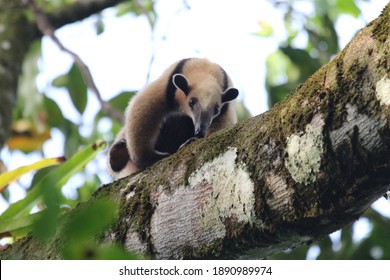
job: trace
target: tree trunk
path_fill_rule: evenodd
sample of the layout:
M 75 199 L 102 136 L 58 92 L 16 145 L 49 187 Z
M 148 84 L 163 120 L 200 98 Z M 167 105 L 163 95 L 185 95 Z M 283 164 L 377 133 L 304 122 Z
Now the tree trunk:
M 9 135 L 12 118 L 12 109 L 16 100 L 16 95 L 17 83 L 25 53 L 26 53 L 30 45 L 33 31 L 30 28 L 31 26 L 27 24 L 27 19 L 25 13 L 22 12 L 22 6 L 21 1 L 0 0 L 0 149 L 2 148 Z
M 170 157 L 163 160 L 143 172 L 100 188 L 95 197 L 113 197 L 121 204 L 116 223 L 105 235 L 107 240 L 123 244 L 126 249 L 136 251 L 152 258 L 224 258 L 239 257 L 262 258 L 283 250 L 318 240 L 358 219 L 371 204 L 390 189 L 390 3 L 379 18 L 360 31 L 344 50 L 327 65 L 320 69 L 283 102 L 278 104 L 268 112 L 191 144 Z M 17 243 L 4 255 L 17 254 L 26 258 L 48 258 L 60 256 L 57 247 L 51 244 L 60 244 L 63 236 L 60 232 L 43 246 L 30 239 Z

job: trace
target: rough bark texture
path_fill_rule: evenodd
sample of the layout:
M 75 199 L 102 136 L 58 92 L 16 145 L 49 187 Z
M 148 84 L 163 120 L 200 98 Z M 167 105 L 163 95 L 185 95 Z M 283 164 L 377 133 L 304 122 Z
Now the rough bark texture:
M 123 244 L 127 249 L 136 251 L 153 258 L 223 258 L 240 257 L 261 258 L 283 250 L 316 240 L 357 220 L 371 204 L 390 189 L 390 5 L 387 5 L 381 16 L 360 32 L 336 58 L 318 71 L 285 100 L 266 113 L 239 124 L 232 128 L 197 141 L 141 173 L 101 188 L 95 197 L 107 196 L 115 198 L 120 204 L 117 223 L 106 234 L 106 240 Z M 59 256 L 57 244 L 61 243 L 61 229 L 46 245 L 40 245 L 30 238 L 17 243 L 2 255 L 6 257 L 16 255 L 25 258 L 54 258 Z
M 24 57 L 32 41 L 41 37 L 36 26 L 34 21 L 28 20 L 23 0 L 0 0 L 0 149 L 2 148 L 9 135 L 12 118 L 12 109 L 15 103 L 18 81 Z M 54 28 L 58 28 L 66 24 L 81 20 L 106 8 L 111 7 L 125 0 L 81 0 L 49 13 L 47 15 Z
M 31 42 L 31 30 L 28 25 L 25 15 L 21 10 L 21 1 L 0 0 L 0 149 L 2 148 L 9 135 L 10 128 L 12 117 L 12 109 L 16 100 L 16 92 L 18 79 L 25 53 L 26 53 Z

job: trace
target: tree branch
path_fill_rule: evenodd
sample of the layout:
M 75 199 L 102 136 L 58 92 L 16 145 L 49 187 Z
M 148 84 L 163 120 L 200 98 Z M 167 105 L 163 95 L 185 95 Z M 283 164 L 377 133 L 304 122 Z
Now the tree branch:
M 73 58 L 75 62 L 79 67 L 83 75 L 88 86 L 96 96 L 103 110 L 107 112 L 110 117 L 120 122 L 124 121 L 123 120 L 123 114 L 117 110 L 113 108 L 110 104 L 104 101 L 101 96 L 100 92 L 95 83 L 91 73 L 88 67 L 84 62 L 77 54 L 65 47 L 62 43 L 54 33 L 54 30 L 50 24 L 47 18 L 39 8 L 35 4 L 34 0 L 24 0 L 29 9 L 34 13 L 36 20 L 37 25 L 39 30 L 45 35 L 49 36 L 58 47 L 63 51 L 69 54 Z
M 108 235 L 113 236 L 130 250 L 134 250 L 155 258 L 265 257 L 274 253 L 320 239 L 332 232 L 346 226 L 360 217 L 371 204 L 390 189 L 390 4 L 382 15 L 357 35 L 339 56 L 318 71 L 285 100 L 266 113 L 239 124 L 232 129 L 220 132 L 198 141 L 116 187 L 115 192 L 122 193 L 121 208 L 118 225 Z
M 21 69 L 24 57 L 31 43 L 35 39 L 40 38 L 41 35 L 34 24 L 27 19 L 23 4 L 24 0 L 0 0 L 0 22 L 2 23 L 0 35 L 0 41 L 3 45 L 0 49 L 0 112 L 0 150 L 3 146 L 5 141 L 9 135 L 11 122 L 12 118 L 11 114 L 16 98 L 16 94 L 18 83 L 18 79 Z M 70 23 L 81 20 L 104 9 L 117 5 L 126 0 L 80 0 L 68 5 L 64 8 L 53 11 L 48 14 L 48 22 L 51 22 L 53 28 L 58 28 Z
M 390 3 L 379 18 L 362 30 L 334 60 L 319 70 L 285 100 L 267 112 L 237 125 L 231 129 L 218 132 L 204 139 L 198 140 L 142 172 L 101 188 L 88 203 L 92 203 L 96 197 L 113 197 L 121 207 L 116 222 L 104 236 L 106 241 L 123 244 L 128 250 L 136 251 L 152 258 L 224 258 L 239 257 L 262 258 L 283 250 L 318 240 L 332 232 L 349 224 L 361 216 L 372 203 L 390 189 Z M 15 255 L 25 258 L 61 258 L 59 245 L 66 232 L 63 228 L 45 244 L 36 242 L 30 237 L 17 243 L 0 255 L 6 258 Z
M 79 0 L 70 4 L 63 7 L 63 8 L 52 11 L 50 11 L 47 15 L 48 22 L 50 22 L 53 28 L 57 29 L 67 24 L 75 22 L 86 18 L 94 14 L 98 13 L 107 8 L 113 7 L 123 2 L 130 1 L 128 0 Z

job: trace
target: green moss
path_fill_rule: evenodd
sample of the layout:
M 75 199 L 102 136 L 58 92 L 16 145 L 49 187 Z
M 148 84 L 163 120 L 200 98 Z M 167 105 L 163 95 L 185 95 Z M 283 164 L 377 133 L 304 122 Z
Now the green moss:
M 380 56 L 380 60 L 376 66 L 379 72 L 384 70 L 384 74 L 386 73 L 389 77 L 390 71 L 390 55 L 389 51 L 390 37 L 390 5 L 389 3 L 383 11 L 378 21 L 376 21 L 372 31 L 373 36 L 377 42 L 378 40 L 377 46 L 379 50 L 378 52 Z
M 150 225 L 151 217 L 154 211 L 154 208 L 150 200 L 151 198 L 151 188 L 141 181 L 137 186 L 137 189 L 134 189 L 133 195 L 130 200 L 126 198 L 129 193 L 133 191 L 130 187 L 127 192 L 123 194 L 123 198 L 121 204 L 122 205 L 121 210 L 120 217 L 129 217 L 131 223 L 131 227 L 139 233 L 141 237 L 144 241 L 148 239 L 148 235 L 149 229 L 144 227 L 146 225 Z M 128 231 L 126 229 L 125 233 Z
M 383 10 L 377 22 L 375 22 L 375 26 L 373 30 L 373 37 L 377 40 L 382 43 L 386 42 L 386 40 L 388 40 L 390 32 L 390 4 L 387 4 L 387 5 Z
M 157 186 L 160 182 L 162 186 L 170 185 L 169 184 L 172 173 L 183 168 L 182 163 L 186 163 L 182 185 L 188 185 L 188 180 L 191 174 L 193 174 L 203 163 L 211 161 L 223 152 L 224 148 L 234 143 L 234 136 L 240 128 L 240 124 L 237 124 L 236 126 L 228 130 L 222 130 L 214 133 L 205 138 L 197 140 L 177 152 L 173 155 L 160 162 L 165 166 L 169 166 L 169 169 L 159 170 L 162 174 L 166 174 L 166 176 L 161 177 L 160 181 L 155 183 Z M 202 156 L 197 158 L 193 156 L 198 154 L 202 154 Z M 203 144 L 207 141 L 207 145 Z M 156 173 L 156 170 L 152 171 Z

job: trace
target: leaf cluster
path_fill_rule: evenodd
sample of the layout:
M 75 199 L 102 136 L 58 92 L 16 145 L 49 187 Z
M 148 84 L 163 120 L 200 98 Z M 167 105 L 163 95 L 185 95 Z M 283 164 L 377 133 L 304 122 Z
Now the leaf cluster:
M 337 54 L 340 50 L 338 35 L 335 25 L 341 16 L 351 16 L 358 19 L 361 12 L 355 1 L 351 0 L 344 1 L 342 0 L 333 1 L 329 0 L 324 1 L 318 0 L 306 2 L 305 9 L 301 8 L 302 1 L 295 0 L 291 1 L 276 1 L 270 0 L 277 8 L 283 11 L 284 15 L 284 24 L 286 35 L 285 41 L 280 42 L 278 50 L 268 57 L 266 63 L 267 68 L 266 81 L 266 86 L 268 93 L 268 101 L 270 108 L 276 103 L 284 99 L 288 93 L 294 91 L 296 87 L 322 66 L 329 62 L 332 57 Z M 271 36 L 272 32 L 268 31 L 266 35 Z M 265 33 L 260 31 L 258 34 Z
M 55 233 L 61 221 L 62 213 L 89 199 L 94 191 L 101 185 L 100 168 L 105 168 L 99 159 L 106 143 L 112 141 L 115 134 L 119 131 L 122 124 L 115 120 L 104 110 L 99 110 L 93 117 L 92 126 L 83 130 L 84 118 L 92 116 L 88 108 L 96 103 L 96 97 L 90 90 L 83 73 L 74 62 L 68 71 L 53 79 L 49 84 L 43 85 L 38 83 L 41 72 L 42 47 L 40 38 L 32 43 L 25 57 L 18 84 L 17 103 L 13 111 L 13 125 L 11 137 L 7 140 L 6 149 L 10 155 L 24 153 L 27 157 L 31 155 L 42 159 L 35 163 L 8 172 L 6 162 L 0 161 L 0 197 L 10 206 L 0 215 L 0 245 L 4 247 L 29 234 L 44 243 Z M 116 205 L 113 201 L 101 201 L 96 205 L 84 208 L 80 213 L 75 213 L 74 220 L 68 222 L 69 238 L 62 250 L 64 258 L 76 259 L 117 258 L 134 258 L 132 254 L 125 253 L 121 247 L 105 245 L 100 246 L 91 236 L 96 235 L 108 227 L 113 221 Z M 136 7 L 129 1 L 118 6 L 118 17 L 127 13 L 140 14 L 154 14 L 152 1 L 137 1 L 141 4 Z M 51 13 L 77 2 L 73 0 L 60 0 L 56 1 L 36 0 L 36 5 L 45 13 Z M 133 91 L 122 91 L 106 102 L 114 109 L 123 112 L 134 93 Z M 47 158 L 45 146 L 52 137 L 61 134 L 64 140 L 57 148 L 58 158 Z M 26 196 L 17 202 L 12 202 L 9 189 L 11 183 L 22 186 L 26 191 Z M 102 17 L 97 15 L 96 34 L 104 33 L 104 24 Z M 22 183 L 20 177 L 27 174 L 32 178 L 30 183 Z M 70 195 L 64 191 L 64 185 L 71 185 L 74 194 Z M 66 115 L 66 111 L 74 111 L 72 118 Z M 69 158 L 64 164 L 57 159 Z M 93 171 L 88 171 L 87 165 L 92 166 Z M 35 20 L 32 14 L 30 20 Z M 68 103 L 72 108 L 66 107 Z

